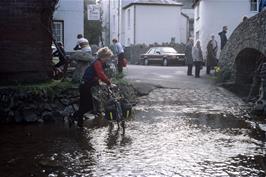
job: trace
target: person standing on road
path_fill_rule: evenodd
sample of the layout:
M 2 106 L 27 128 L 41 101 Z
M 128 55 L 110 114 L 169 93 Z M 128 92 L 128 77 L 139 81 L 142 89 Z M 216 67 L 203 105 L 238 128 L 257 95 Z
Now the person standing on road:
M 192 75 L 193 61 L 192 53 L 193 43 L 193 39 L 191 38 L 189 38 L 186 45 L 185 50 L 185 55 L 186 61 L 185 59 L 186 64 L 188 67 L 187 71 L 187 75 L 190 76 Z
M 125 57 L 124 52 L 123 46 L 121 44 L 115 37 L 112 41 L 114 45 L 115 53 L 115 54 L 118 58 L 118 63 L 117 68 L 118 66 L 118 72 L 121 73 L 123 72 L 123 61 Z
M 210 74 L 211 69 L 213 69 L 217 64 L 218 63 L 217 54 L 218 47 L 217 42 L 214 35 L 211 35 L 211 40 L 208 42 L 207 47 L 207 57 L 206 70 L 206 74 Z
M 79 88 L 80 96 L 79 109 L 73 116 L 72 120 L 70 120 L 72 125 L 72 121 L 77 120 L 78 122 L 78 126 L 81 127 L 83 126 L 83 115 L 88 112 L 93 110 L 93 106 L 91 89 L 94 85 L 95 86 L 99 85 L 99 80 L 100 80 L 108 85 L 112 85 L 110 80 L 106 75 L 103 68 L 105 64 L 113 55 L 112 51 L 107 47 L 105 47 L 98 50 L 97 55 L 98 58 L 94 61 L 92 62 L 90 66 L 86 69 L 82 79 L 82 81 Z
M 199 78 L 200 76 L 200 72 L 202 65 L 203 61 L 203 57 L 201 48 L 200 41 L 197 41 L 195 45 L 192 49 L 192 54 L 193 60 L 195 67 L 195 78 Z
M 223 49 L 227 41 L 227 37 L 226 34 L 228 29 L 227 26 L 223 26 L 223 31 L 219 33 L 218 33 L 220 37 L 221 43 L 221 51 Z

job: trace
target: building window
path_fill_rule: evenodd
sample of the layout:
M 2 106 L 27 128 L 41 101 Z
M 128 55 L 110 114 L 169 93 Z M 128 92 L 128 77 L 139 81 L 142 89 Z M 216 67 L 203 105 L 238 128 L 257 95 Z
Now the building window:
M 62 21 L 53 21 L 52 30 L 54 39 L 58 42 L 60 42 L 64 43 L 64 22 Z
M 127 44 L 130 45 L 131 43 L 130 38 L 127 39 Z
M 113 2 L 113 9 L 117 8 L 116 7 L 116 0 L 111 1 Z
M 196 40 L 199 40 L 199 31 L 197 31 L 196 34 Z
M 171 43 L 175 43 L 175 37 L 171 37 Z
M 198 6 L 200 5 L 196 6 L 196 19 L 197 21 L 200 17 L 200 6 Z
M 191 19 L 189 21 L 189 37 L 193 36 L 194 30 L 194 21 L 195 20 Z
M 117 16 L 113 15 L 113 30 L 117 29 L 116 28 L 116 17 Z
M 250 0 L 250 10 L 253 11 L 258 11 L 258 5 L 259 1 L 257 0 Z
M 127 14 L 127 20 L 128 24 L 128 28 L 129 30 L 131 25 L 130 16 L 130 9 L 128 9 Z

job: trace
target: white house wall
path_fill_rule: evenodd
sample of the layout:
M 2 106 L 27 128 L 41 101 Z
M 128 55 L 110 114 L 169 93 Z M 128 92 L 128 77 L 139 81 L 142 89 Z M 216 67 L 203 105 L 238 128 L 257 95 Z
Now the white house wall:
M 110 8 L 109 1 L 101 1 L 101 9 L 103 13 L 102 18 L 102 24 L 103 30 L 102 34 L 104 45 L 109 44 L 110 42 L 110 32 L 109 28 L 110 24 L 110 18 L 109 20 L 110 14 Z
M 189 23 L 188 18 L 184 17 L 186 16 L 181 15 L 180 20 L 181 18 L 180 33 L 180 42 L 186 44 L 187 40 L 189 36 L 188 37 L 189 33 L 188 35 L 189 30 L 188 32 L 189 28 Z
M 153 6 L 137 5 L 136 8 L 136 24 L 135 31 L 136 29 L 135 40 L 136 44 L 151 44 L 156 42 L 159 43 L 171 42 L 171 38 L 175 38 L 175 42 L 179 43 L 181 42 L 180 35 L 180 31 L 179 29 L 181 25 L 181 7 L 177 6 Z
M 125 16 L 125 11 L 123 10 L 121 10 L 121 30 L 120 37 L 120 41 L 124 46 L 126 44 L 125 35 L 125 24 L 124 26 L 125 22 L 125 19 L 126 21 Z
M 111 42 L 113 38 L 118 38 L 119 29 L 118 24 L 119 26 L 119 15 L 118 17 L 119 11 L 118 13 L 119 9 L 118 10 L 119 6 L 119 1 L 117 0 L 110 0 L 110 18 L 109 16 L 110 20 L 110 40 Z
M 126 46 L 131 46 L 129 45 L 134 44 L 134 29 L 135 21 L 134 17 L 135 19 L 134 13 L 135 7 L 134 5 L 124 10 L 123 15 L 124 13 L 124 23 L 123 27 L 124 26 L 123 30 L 124 35 L 124 39 L 123 39 L 125 47 Z
M 72 51 L 76 44 L 77 39 L 76 38 L 77 34 L 83 34 L 84 32 L 84 4 L 83 0 L 61 0 L 59 6 L 59 7 L 54 13 L 54 20 L 63 20 L 64 22 L 64 40 L 65 50 L 68 52 Z
M 195 11 L 195 24 L 194 29 L 195 27 L 194 34 L 196 41 L 196 34 L 199 30 L 199 40 L 201 41 L 204 58 L 206 55 L 206 48 L 207 44 L 210 39 L 211 34 L 214 34 L 218 42 L 219 48 L 220 50 L 220 38 L 218 34 L 222 29 L 223 26 L 228 26 L 228 30 L 227 37 L 229 38 L 232 33 L 237 26 L 242 22 L 244 16 L 248 16 L 248 17 L 252 16 L 257 13 L 250 11 L 250 0 L 234 0 L 230 1 L 220 0 L 201 0 L 199 6 L 200 9 L 199 18 L 197 16 L 197 10 L 198 6 L 196 6 Z

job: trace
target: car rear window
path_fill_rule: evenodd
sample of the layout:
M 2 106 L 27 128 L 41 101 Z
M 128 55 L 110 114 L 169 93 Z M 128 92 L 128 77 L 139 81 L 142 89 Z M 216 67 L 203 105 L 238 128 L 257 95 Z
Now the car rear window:
M 161 52 L 164 53 L 177 53 L 177 51 L 175 49 L 171 48 L 161 48 Z

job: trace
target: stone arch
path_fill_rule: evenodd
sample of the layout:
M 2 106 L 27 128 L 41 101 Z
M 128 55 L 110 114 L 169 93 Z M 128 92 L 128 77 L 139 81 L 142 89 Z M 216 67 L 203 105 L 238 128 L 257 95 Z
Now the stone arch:
M 239 25 L 232 34 L 226 44 L 220 55 L 219 62 L 221 69 L 221 77 L 222 81 L 227 81 L 229 80 L 234 82 L 234 83 L 242 88 L 246 88 L 245 95 L 250 89 L 252 82 L 252 76 L 257 68 L 259 60 L 265 60 L 266 52 L 266 10 L 256 15 L 239 24 Z
M 253 48 L 246 48 L 241 51 L 240 51 L 236 57 L 235 62 L 235 84 L 242 89 L 241 90 L 242 95 L 247 95 L 254 96 L 258 94 L 259 92 L 260 81 L 259 76 L 260 70 L 262 63 L 266 61 L 266 57 L 259 51 Z M 252 86 L 252 91 L 251 89 Z

